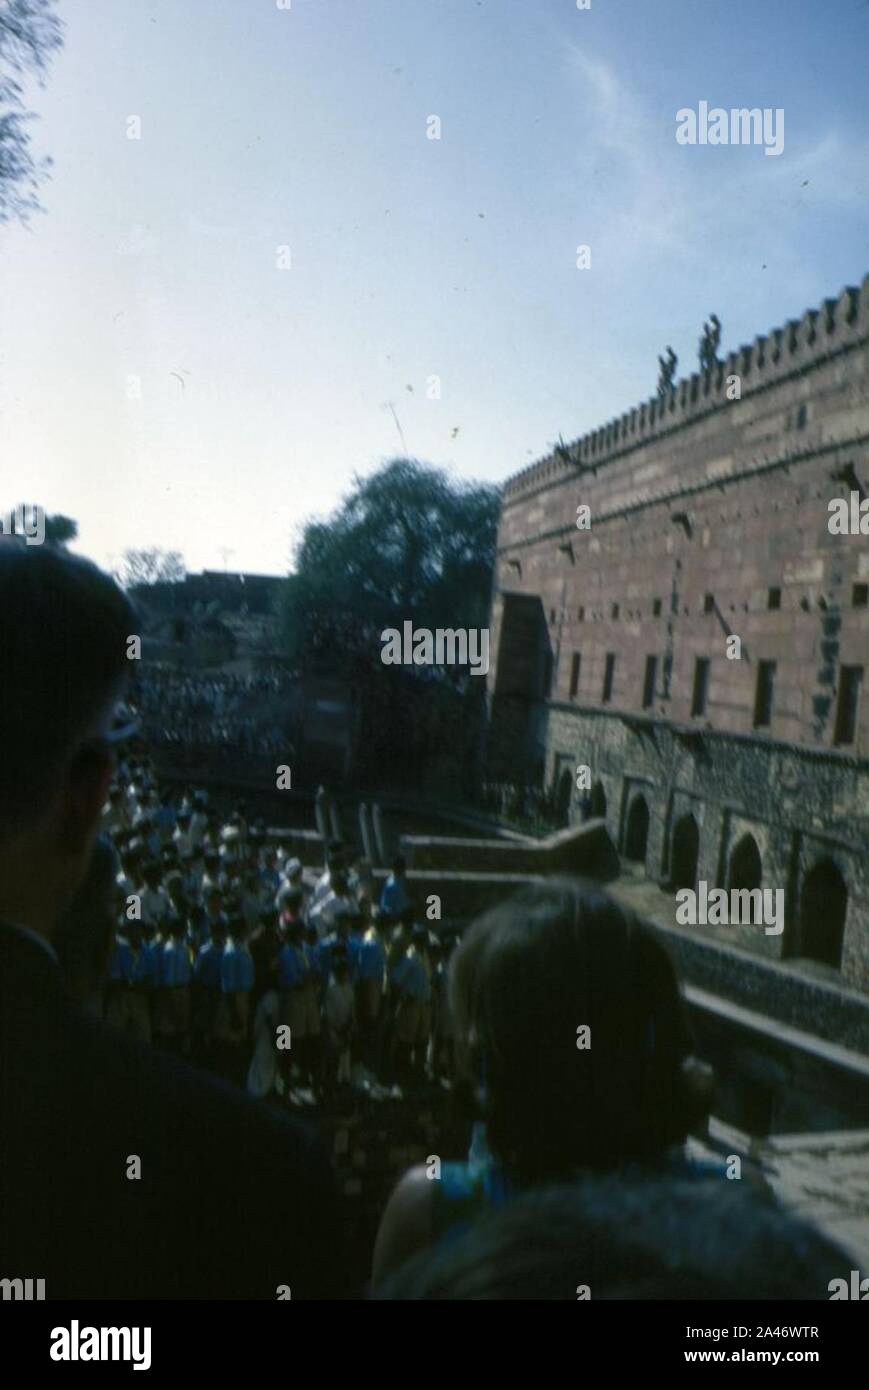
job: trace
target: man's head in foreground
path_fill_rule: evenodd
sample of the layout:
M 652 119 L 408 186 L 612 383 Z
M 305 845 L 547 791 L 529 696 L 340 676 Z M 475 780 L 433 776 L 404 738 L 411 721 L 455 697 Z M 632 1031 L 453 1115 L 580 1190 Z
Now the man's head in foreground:
M 89 562 L 48 546 L 30 547 L 11 541 L 0 541 L 0 920 L 29 928 L 47 937 L 84 876 L 113 770 L 113 729 L 115 708 L 123 692 L 128 672 L 127 638 L 136 631 L 133 609 L 115 583 Z

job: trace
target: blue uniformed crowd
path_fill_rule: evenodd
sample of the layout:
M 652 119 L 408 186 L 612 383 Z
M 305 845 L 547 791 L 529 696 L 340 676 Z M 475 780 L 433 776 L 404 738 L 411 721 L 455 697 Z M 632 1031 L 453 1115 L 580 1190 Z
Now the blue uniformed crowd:
M 276 1095 L 295 1105 L 315 1105 L 355 1088 L 377 1099 L 400 1096 L 408 1088 L 448 1082 L 454 1033 L 447 1001 L 447 963 L 454 941 L 416 920 L 401 857 L 379 886 L 370 865 L 339 842 L 328 843 L 322 872 L 306 869 L 263 824 L 249 821 L 242 802 L 222 818 L 204 790 L 160 791 L 148 756 L 132 756 L 120 764 L 104 813 L 104 830 L 117 851 L 116 924 L 102 1006 L 111 1025 L 188 1056 L 262 1097 Z

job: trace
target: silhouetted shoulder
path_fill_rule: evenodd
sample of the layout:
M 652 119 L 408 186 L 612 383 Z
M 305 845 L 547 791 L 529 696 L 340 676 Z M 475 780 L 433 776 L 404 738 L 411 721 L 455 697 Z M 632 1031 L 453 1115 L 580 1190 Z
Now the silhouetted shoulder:
M 30 1007 L 4 1011 L 0 1081 L 0 1192 L 6 1252 L 15 1265 L 46 1279 L 48 1298 L 274 1299 L 278 1288 L 289 1286 L 293 1299 L 331 1297 L 337 1293 L 339 1257 L 329 1161 L 312 1132 L 181 1061 L 122 1036 L 80 1013 L 59 994 L 29 1000 Z

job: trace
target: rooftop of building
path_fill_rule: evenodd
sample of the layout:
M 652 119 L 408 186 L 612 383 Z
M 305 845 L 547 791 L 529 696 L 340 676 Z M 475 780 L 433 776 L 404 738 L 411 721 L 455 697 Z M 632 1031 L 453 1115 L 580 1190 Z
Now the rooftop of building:
M 244 608 L 247 613 L 271 616 L 275 599 L 285 581 L 283 576 L 204 570 L 200 573 L 187 574 L 181 581 L 165 581 L 135 586 L 133 592 L 136 600 L 161 613 L 177 612 L 179 607 L 187 607 L 197 602 L 205 603 L 216 602 L 222 614 Z
M 654 397 L 569 443 L 560 444 L 544 456 L 507 479 L 502 495 L 505 504 L 565 476 L 597 471 L 602 464 L 731 403 L 726 394 L 728 379 L 739 375 L 742 398 L 816 366 L 869 340 L 869 273 L 859 286 L 846 286 L 837 298 L 826 298 L 817 309 L 807 309 L 800 319 L 792 319 L 728 353 L 708 372 L 695 372 L 674 382 L 672 390 Z

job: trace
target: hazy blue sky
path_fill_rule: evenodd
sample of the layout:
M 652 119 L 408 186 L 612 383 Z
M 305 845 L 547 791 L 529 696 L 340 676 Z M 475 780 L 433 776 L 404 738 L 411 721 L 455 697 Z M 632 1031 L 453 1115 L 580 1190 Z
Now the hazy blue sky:
M 401 450 L 392 401 L 410 453 L 470 477 L 500 481 L 544 452 L 560 433 L 568 440 L 655 393 L 658 352 L 672 342 L 684 371 L 694 370 L 700 324 L 714 310 L 724 322 L 724 352 L 860 280 L 869 267 L 867 216 L 869 0 L 594 0 L 588 12 L 571 0 L 296 0 L 284 11 L 272 0 L 65 0 L 66 46 L 34 104 L 42 115 L 34 139 L 57 162 L 31 230 L 0 228 L 0 506 L 26 499 L 79 519 L 82 549 L 102 562 L 135 545 L 180 548 L 190 568 L 228 567 L 284 572 L 298 523 L 335 505 L 352 478 Z M 678 146 L 675 111 L 699 104 L 784 108 L 786 146 L 778 159 L 755 147 Z M 576 269 L 577 244 L 591 245 L 592 269 Z M 127 139 L 128 116 L 142 118 L 142 140 Z M 291 269 L 276 268 L 276 247 L 290 246 Z M 441 400 L 426 399 L 426 379 L 439 375 Z M 430 114 L 442 121 L 440 141 L 425 138 Z M 141 378 L 141 399 L 128 399 L 128 376 Z

